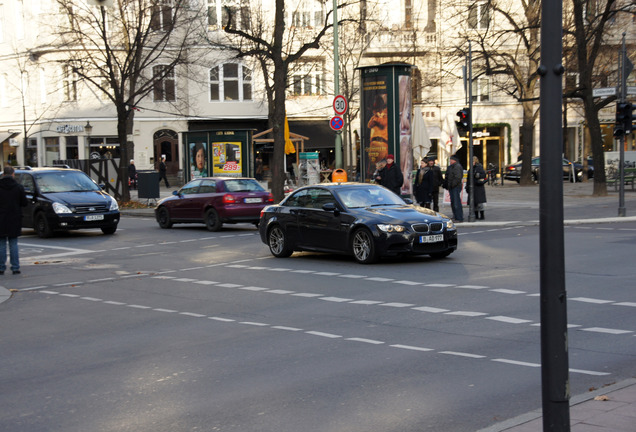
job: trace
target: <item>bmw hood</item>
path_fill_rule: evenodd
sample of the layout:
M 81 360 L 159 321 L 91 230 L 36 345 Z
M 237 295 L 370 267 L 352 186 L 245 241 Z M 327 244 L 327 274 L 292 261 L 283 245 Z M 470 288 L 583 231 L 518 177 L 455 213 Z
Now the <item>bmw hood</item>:
M 436 221 L 441 221 L 445 216 L 437 213 L 432 210 L 418 206 L 408 205 L 401 206 L 393 206 L 371 207 L 367 208 L 366 210 L 378 217 L 386 218 L 388 220 L 399 220 L 408 223 L 414 223 Z

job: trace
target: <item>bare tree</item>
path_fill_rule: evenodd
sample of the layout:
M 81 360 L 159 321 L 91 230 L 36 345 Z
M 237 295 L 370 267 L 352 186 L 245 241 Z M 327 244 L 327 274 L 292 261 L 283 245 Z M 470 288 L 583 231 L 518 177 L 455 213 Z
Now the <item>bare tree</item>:
M 261 65 L 264 75 L 269 107 L 269 124 L 273 128 L 274 144 L 273 160 L 271 162 L 272 180 L 272 190 L 275 200 L 281 200 L 284 196 L 283 188 L 284 184 L 284 127 L 286 94 L 291 67 L 311 50 L 318 50 L 322 39 L 332 27 L 332 10 L 327 10 L 322 25 L 308 32 L 292 28 L 285 23 L 285 0 L 276 0 L 273 25 L 263 19 L 264 15 L 260 13 L 261 20 L 251 20 L 252 25 L 246 26 L 238 22 L 236 11 L 226 8 L 226 19 L 224 23 L 224 29 L 230 40 L 223 42 L 217 40 L 214 44 L 232 50 L 237 58 L 255 58 Z M 338 4 L 339 9 L 347 7 L 348 3 Z
M 111 101 L 115 107 L 117 115 L 117 133 L 120 144 L 121 158 L 120 178 L 126 178 L 129 155 L 134 155 L 134 144 L 127 138 L 132 134 L 136 107 L 151 94 L 156 98 L 172 103 L 176 107 L 177 101 L 173 86 L 165 84 L 169 78 L 173 83 L 175 71 L 184 71 L 190 63 L 188 48 L 193 46 L 199 35 L 200 23 L 197 10 L 193 9 L 194 2 L 184 1 L 132 0 L 112 0 L 112 7 L 105 6 L 105 1 L 95 1 L 99 6 L 88 4 L 83 0 L 56 0 L 66 21 L 59 29 L 59 38 L 56 42 L 57 53 L 63 50 L 67 55 L 66 62 L 76 75 Z M 127 182 L 123 182 L 123 200 L 127 202 L 130 198 Z
M 541 2 L 537 0 L 521 0 L 513 3 L 494 0 L 483 2 L 472 1 L 468 7 L 468 16 L 461 33 L 465 41 L 460 48 L 460 52 L 466 53 L 468 39 L 477 45 L 473 48 L 474 80 L 483 75 L 496 77 L 492 86 L 521 104 L 523 115 L 520 139 L 520 147 L 522 154 L 522 166 L 520 184 L 524 185 L 533 184 L 531 161 L 533 155 L 534 127 L 538 116 L 537 73 L 540 57 L 540 11 Z
M 590 134 L 592 154 L 594 166 L 594 179 L 593 196 L 607 196 L 606 179 L 604 165 L 604 153 L 601 128 L 598 114 L 601 109 L 616 99 L 612 98 L 594 100 L 593 93 L 594 84 L 598 84 L 599 78 L 607 78 L 607 73 L 600 73 L 606 68 L 598 66 L 600 60 L 606 59 L 602 63 L 617 65 L 618 45 L 618 34 L 622 30 L 618 19 L 619 15 L 636 14 L 633 2 L 620 0 L 601 0 L 594 2 L 583 0 L 571 0 L 571 19 L 574 27 L 566 28 L 566 33 L 572 37 L 572 43 L 571 50 L 574 54 L 576 67 L 578 74 L 578 87 L 567 96 L 581 99 L 583 103 L 585 119 Z M 610 35 L 614 31 L 614 44 Z M 626 22 L 632 22 L 630 17 Z

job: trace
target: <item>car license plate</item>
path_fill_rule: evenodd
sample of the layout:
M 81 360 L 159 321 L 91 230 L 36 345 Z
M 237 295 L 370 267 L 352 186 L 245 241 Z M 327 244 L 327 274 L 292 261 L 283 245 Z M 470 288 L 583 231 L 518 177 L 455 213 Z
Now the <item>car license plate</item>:
M 102 220 L 104 219 L 104 215 L 88 215 L 84 217 L 84 221 L 93 221 Z
M 444 235 L 442 234 L 437 234 L 439 235 L 434 235 L 420 236 L 420 243 L 431 243 L 440 242 L 444 241 Z
M 262 201 L 262 199 L 260 198 L 245 198 L 244 202 L 247 203 L 261 203 Z

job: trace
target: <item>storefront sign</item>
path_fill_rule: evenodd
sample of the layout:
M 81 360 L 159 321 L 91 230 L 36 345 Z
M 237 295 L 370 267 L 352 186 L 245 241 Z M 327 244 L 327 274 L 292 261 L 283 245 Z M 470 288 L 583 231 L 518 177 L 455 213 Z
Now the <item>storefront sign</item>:
M 67 134 L 72 133 L 84 132 L 84 126 L 80 125 L 70 125 L 66 124 L 68 125 L 61 125 L 56 127 L 56 132 L 61 133 Z

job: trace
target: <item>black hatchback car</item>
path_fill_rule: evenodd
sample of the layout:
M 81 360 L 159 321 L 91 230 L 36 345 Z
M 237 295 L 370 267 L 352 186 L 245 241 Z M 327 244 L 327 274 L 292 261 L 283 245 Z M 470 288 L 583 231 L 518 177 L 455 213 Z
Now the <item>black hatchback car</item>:
M 425 208 L 408 204 L 401 198 L 383 186 L 361 183 L 331 183 L 304 187 L 296 190 L 280 203 L 263 209 L 259 226 L 261 240 L 268 245 L 272 254 L 277 257 L 288 257 L 295 251 L 314 251 L 338 253 L 352 255 L 361 264 L 373 263 L 383 256 L 410 255 L 429 255 L 434 258 L 446 257 L 456 250 L 458 238 L 455 226 L 450 218 Z
M 56 231 L 98 228 L 105 234 L 115 234 L 120 218 L 119 208 L 115 199 L 108 194 L 87 175 L 80 170 L 65 168 L 41 167 L 43 168 L 23 168 L 15 170 L 15 180 L 24 187 L 28 201 L 28 206 L 23 210 L 22 227 L 27 228 L 33 228 L 39 237 L 45 238 L 51 236 Z

